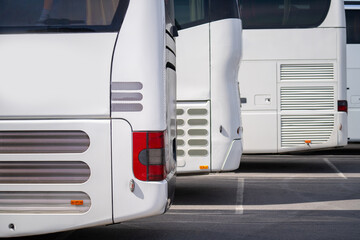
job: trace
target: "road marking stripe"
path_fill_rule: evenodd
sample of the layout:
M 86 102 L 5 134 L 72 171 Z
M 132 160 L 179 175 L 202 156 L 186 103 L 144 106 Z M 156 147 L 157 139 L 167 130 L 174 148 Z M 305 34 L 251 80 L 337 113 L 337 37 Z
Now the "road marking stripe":
M 243 214 L 243 205 L 244 187 L 244 179 L 239 177 L 237 186 L 236 201 L 235 214 Z
M 335 165 L 330 162 L 328 158 L 323 158 L 324 161 L 336 172 L 337 172 L 338 176 L 343 177 L 341 178 L 347 179 L 347 178 L 338 168 L 337 169 Z
M 338 173 L 283 173 L 276 173 L 256 172 L 252 172 L 244 173 L 238 172 L 240 173 L 221 173 L 205 175 L 197 176 L 186 176 L 187 179 L 194 178 L 211 178 L 218 177 L 226 179 L 227 178 L 234 178 L 236 179 L 241 178 L 245 178 L 247 179 L 252 178 L 275 179 L 302 179 L 317 178 L 321 178 L 338 179 L 339 177 Z M 347 178 L 360 178 L 360 173 L 348 173 L 346 174 Z M 180 179 L 184 176 L 178 176 L 179 180 Z
M 264 211 L 302 211 L 300 210 L 307 211 L 360 211 L 360 199 L 353 199 L 349 200 L 344 200 L 326 201 L 312 202 L 298 203 L 280 204 L 258 205 L 242 205 L 243 211 L 251 210 Z M 208 211 L 233 211 L 239 205 L 172 205 L 170 210 L 177 210 Z
M 237 205 L 172 205 L 170 209 L 171 210 L 192 210 L 209 211 L 207 210 L 214 211 L 218 210 L 221 211 L 234 211 L 235 208 L 236 210 Z

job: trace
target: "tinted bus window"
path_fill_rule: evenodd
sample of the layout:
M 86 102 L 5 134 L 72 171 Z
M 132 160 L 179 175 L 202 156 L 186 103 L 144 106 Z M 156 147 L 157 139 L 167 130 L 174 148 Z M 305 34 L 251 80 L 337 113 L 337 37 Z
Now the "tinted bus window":
M 177 27 L 181 29 L 192 27 L 212 21 L 216 21 L 224 19 L 233 18 L 239 18 L 239 14 L 238 9 L 237 0 L 175 0 L 175 11 Z
M 95 0 L 34 0 L 30 1 L 26 0 L 0 0 L 0 32 L 20 32 L 39 31 L 43 32 L 50 31 L 69 31 L 73 32 L 80 31 L 118 31 L 128 6 L 130 0 L 105 0 L 101 1 Z
M 346 18 L 347 38 L 347 43 L 350 44 L 360 44 L 360 10 L 346 10 Z
M 246 29 L 293 28 L 306 28 L 317 27 L 323 22 L 327 15 L 330 5 L 331 0 L 239 0 L 240 10 L 241 17 L 243 21 L 243 28 Z
M 210 7 L 211 11 L 210 15 L 211 17 L 211 21 L 215 21 L 224 19 L 235 18 L 240 18 L 240 13 L 239 15 L 237 0 L 211 0 L 210 3 Z
M 165 0 L 166 16 L 166 21 L 167 29 L 170 33 L 172 37 L 176 36 L 177 35 L 177 31 L 175 28 L 175 20 L 174 5 L 174 1 L 172 0 Z
M 175 10 L 176 22 L 178 29 L 182 29 L 198 25 L 205 23 L 209 21 L 209 1 L 207 0 L 175 0 Z

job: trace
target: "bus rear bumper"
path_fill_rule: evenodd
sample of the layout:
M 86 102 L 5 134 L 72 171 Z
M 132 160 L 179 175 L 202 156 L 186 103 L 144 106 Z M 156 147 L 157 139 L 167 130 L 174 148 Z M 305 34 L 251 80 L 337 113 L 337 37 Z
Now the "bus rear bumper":
M 235 170 L 239 168 L 242 154 L 243 149 L 242 148 L 242 140 L 240 139 L 237 139 L 233 140 L 230 147 L 223 166 L 221 170 L 222 171 L 231 171 Z

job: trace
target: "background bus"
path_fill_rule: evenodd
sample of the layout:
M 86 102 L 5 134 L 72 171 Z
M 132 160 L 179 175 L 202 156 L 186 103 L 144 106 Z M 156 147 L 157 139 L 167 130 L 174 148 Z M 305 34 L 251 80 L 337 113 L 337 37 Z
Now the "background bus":
M 241 22 L 237 8 L 237 0 L 175 0 L 175 16 L 179 33 L 177 40 L 177 119 L 178 137 L 177 146 L 177 169 L 178 173 L 216 172 L 233 170 L 238 168 L 242 152 L 241 134 L 240 105 L 237 78 L 239 63 L 241 55 Z
M 344 4 L 341 0 L 239 0 L 240 10 L 243 23 L 243 60 L 240 66 L 239 77 L 242 106 L 242 117 L 244 129 L 244 153 L 268 153 L 285 152 L 330 147 L 343 146 L 347 144 L 347 120 L 345 48 L 346 39 Z
M 347 44 L 346 49 L 347 53 L 347 72 L 348 102 L 349 106 L 348 113 L 349 135 L 348 133 L 349 141 L 354 142 L 360 142 L 360 75 L 360 1 L 345 1 L 346 16 L 347 36 Z
M 100 225 L 105 225 L 143 217 L 161 214 L 168 208 L 173 196 L 176 163 L 174 157 L 176 103 L 175 60 L 175 44 L 172 34 L 174 21 L 172 1 L 146 0 L 131 1 L 127 0 L 47 1 L 0 0 L 0 165 L 0 237 L 11 237 L 47 233 Z

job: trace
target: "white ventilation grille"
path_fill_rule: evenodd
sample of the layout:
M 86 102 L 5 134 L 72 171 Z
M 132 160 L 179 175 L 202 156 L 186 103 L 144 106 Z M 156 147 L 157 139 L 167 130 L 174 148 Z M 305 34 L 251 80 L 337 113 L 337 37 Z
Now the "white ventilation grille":
M 89 166 L 83 162 L 65 161 L 62 162 L 54 161 L 2 161 L 0 163 L 0 184 L 69 184 L 84 183 L 89 179 L 90 175 L 90 171 Z
M 288 110 L 335 110 L 335 105 L 334 86 L 305 86 L 303 87 L 281 87 L 280 91 L 281 111 Z
M 143 110 L 143 106 L 140 102 L 143 100 L 143 96 L 141 92 L 143 88 L 143 84 L 140 82 L 113 82 L 111 85 L 111 106 L 112 112 L 139 112 Z
M 0 192 L 0 214 L 30 214 L 34 213 L 41 214 L 81 214 L 86 212 L 90 209 L 91 201 L 89 197 L 86 193 L 80 192 L 12 192 L 9 191 L 5 192 Z
M 85 132 L 81 131 L 0 131 L 0 154 L 24 154 L 35 153 L 39 154 L 52 153 L 83 153 L 89 148 L 90 142 L 89 136 Z
M 280 67 L 280 77 L 281 81 L 316 81 L 320 80 L 329 81 L 333 81 L 334 79 L 334 65 L 331 63 L 325 63 L 321 64 L 282 64 Z
M 330 114 L 326 115 L 293 115 L 281 116 L 281 147 L 290 147 L 303 146 L 307 143 L 304 141 L 311 141 L 311 145 L 322 144 L 326 143 L 330 138 L 333 132 L 334 128 L 334 115 Z
M 177 103 L 177 158 L 180 162 L 184 162 L 198 161 L 199 159 L 203 160 L 205 159 L 210 160 L 210 109 L 208 101 L 203 103 Z

